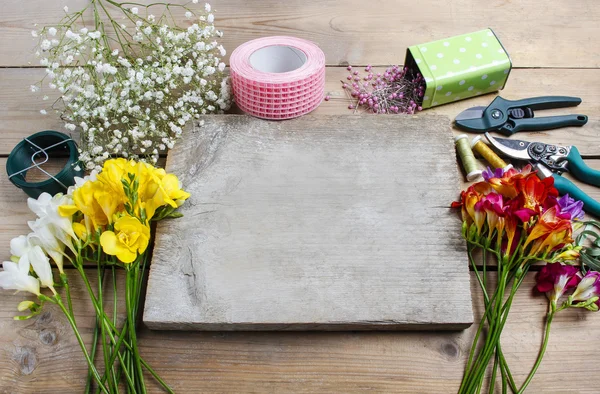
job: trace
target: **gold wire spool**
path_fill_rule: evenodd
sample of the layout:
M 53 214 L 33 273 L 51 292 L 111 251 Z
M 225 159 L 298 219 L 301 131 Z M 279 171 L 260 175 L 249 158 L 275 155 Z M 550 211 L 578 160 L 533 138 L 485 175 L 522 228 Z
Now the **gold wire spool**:
M 455 142 L 456 148 L 462 163 L 464 169 L 467 174 L 466 178 L 468 181 L 472 181 L 476 180 L 481 177 L 482 172 L 481 167 L 479 163 L 475 157 L 471 148 L 468 137 L 465 133 L 455 137 Z
M 503 160 L 486 144 L 482 140 L 482 136 L 477 136 L 471 141 L 471 146 L 472 150 L 480 154 L 489 164 L 495 168 L 501 168 L 506 169 L 507 163 Z

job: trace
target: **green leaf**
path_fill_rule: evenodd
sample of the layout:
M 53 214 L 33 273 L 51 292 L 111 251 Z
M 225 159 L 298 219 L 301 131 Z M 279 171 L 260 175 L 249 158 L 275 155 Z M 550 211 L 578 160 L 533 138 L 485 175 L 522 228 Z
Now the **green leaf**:
M 177 211 L 175 211 L 165 216 L 165 218 L 179 218 L 184 216 L 183 214 Z

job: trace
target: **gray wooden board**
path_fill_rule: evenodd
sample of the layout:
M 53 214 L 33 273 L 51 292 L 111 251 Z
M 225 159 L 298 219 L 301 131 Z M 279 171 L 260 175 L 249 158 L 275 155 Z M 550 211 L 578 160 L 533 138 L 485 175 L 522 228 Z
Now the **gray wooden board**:
M 467 258 L 457 213 L 448 208 L 459 195 L 459 176 L 449 118 L 440 116 L 308 116 L 286 121 L 266 121 L 242 115 L 205 116 L 205 126 L 188 131 L 168 156 L 166 170 L 175 173 L 192 196 L 180 209 L 185 217 L 158 223 L 143 320 L 151 329 L 244 330 L 300 330 L 463 329 L 473 321 Z

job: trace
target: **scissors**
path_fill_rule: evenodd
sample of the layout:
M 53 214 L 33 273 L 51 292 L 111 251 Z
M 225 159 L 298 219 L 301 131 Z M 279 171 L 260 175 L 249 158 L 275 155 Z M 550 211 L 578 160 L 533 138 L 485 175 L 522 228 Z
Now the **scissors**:
M 486 132 L 485 136 L 492 146 L 500 152 L 509 157 L 515 159 L 527 161 L 537 169 L 538 176 L 542 179 L 552 176 L 554 180 L 554 185 L 561 195 L 568 194 L 573 198 L 584 203 L 584 211 L 600 218 L 600 203 L 592 198 L 570 181 L 560 175 L 564 172 L 569 172 L 577 179 L 588 184 L 600 187 L 600 171 L 591 168 L 586 164 L 575 146 L 563 146 L 547 144 L 539 142 L 531 142 L 513 139 L 495 138 Z
M 455 120 L 457 127 L 468 131 L 481 133 L 491 131 L 497 131 L 508 136 L 520 131 L 538 131 L 570 126 L 582 126 L 587 123 L 588 118 L 584 115 L 576 114 L 534 118 L 534 111 L 548 109 L 577 106 L 583 101 L 579 97 L 557 96 L 545 96 L 512 101 L 498 96 L 487 107 L 483 106 L 472 107 L 460 113 Z

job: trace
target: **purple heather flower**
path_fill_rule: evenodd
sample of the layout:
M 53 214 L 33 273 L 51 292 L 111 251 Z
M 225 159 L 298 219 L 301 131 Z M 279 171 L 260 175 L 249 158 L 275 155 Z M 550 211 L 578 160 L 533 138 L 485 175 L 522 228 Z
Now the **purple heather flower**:
M 496 168 L 493 172 L 490 167 L 488 167 L 483 171 L 482 175 L 485 181 L 489 181 L 489 179 L 494 178 L 501 178 L 504 174 L 504 169 L 502 168 Z
M 567 193 L 557 201 L 560 208 L 560 214 L 569 214 L 571 220 L 580 220 L 584 218 L 583 206 L 583 202 L 579 200 L 572 199 Z

